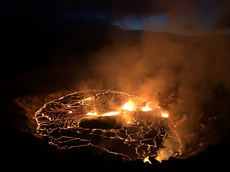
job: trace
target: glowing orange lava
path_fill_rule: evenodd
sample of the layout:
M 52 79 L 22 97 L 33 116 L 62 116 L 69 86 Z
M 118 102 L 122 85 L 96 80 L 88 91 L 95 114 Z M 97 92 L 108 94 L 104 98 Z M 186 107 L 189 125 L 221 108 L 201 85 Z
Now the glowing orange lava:
M 97 115 L 97 112 L 90 112 L 85 115 L 90 115 L 88 116 L 93 115 Z
M 117 115 L 121 112 L 110 112 L 105 114 L 99 115 L 102 116 L 110 116 Z
M 142 111 L 151 111 L 152 109 L 148 107 L 144 107 L 143 106 Z
M 120 114 L 120 112 L 118 111 L 114 111 L 116 112 L 111 112 L 103 114 L 99 114 L 96 112 L 90 112 L 85 115 L 89 116 L 97 116 L 95 115 L 100 116 L 111 116 Z M 130 101 L 128 103 L 127 101 L 123 107 L 123 110 L 133 111 L 134 109 L 133 103 Z M 145 107 L 145 109 L 145 111 L 148 111 L 148 109 L 146 109 L 147 108 L 149 107 Z
M 72 152 L 72 149 L 81 151 L 83 147 L 90 150 L 92 148 L 109 154 L 120 155 L 124 161 L 131 161 L 139 159 L 145 163 L 152 164 L 149 158 L 152 157 L 159 161 L 166 160 L 170 157 L 174 157 L 181 154 L 181 142 L 174 125 L 169 117 L 170 113 L 156 105 L 158 104 L 149 104 L 148 100 L 143 100 L 135 96 L 120 92 L 108 90 L 90 90 L 86 91 L 75 92 L 46 103 L 38 110 L 33 114 L 37 124 L 35 131 L 43 137 L 50 145 L 59 147 L 62 151 L 68 151 Z
M 166 113 L 162 113 L 162 117 L 167 118 L 170 116 Z
M 85 101 L 89 100 L 93 100 L 91 99 L 93 98 L 89 97 L 84 99 Z
M 127 101 L 123 107 L 124 111 L 125 110 L 131 111 L 135 109 L 134 108 L 133 105 L 131 101 L 128 102 Z
M 150 165 L 151 163 L 150 159 L 149 161 L 149 156 L 145 157 L 143 161 L 144 163 L 148 162 Z

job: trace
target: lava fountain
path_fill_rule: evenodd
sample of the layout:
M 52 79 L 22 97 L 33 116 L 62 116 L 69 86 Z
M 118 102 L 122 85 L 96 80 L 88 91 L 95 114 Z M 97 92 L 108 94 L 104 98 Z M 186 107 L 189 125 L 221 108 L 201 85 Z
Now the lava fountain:
M 37 124 L 36 130 L 48 144 L 58 147 L 61 150 L 71 151 L 91 147 L 105 151 L 109 154 L 120 155 L 125 161 L 141 159 L 145 162 L 150 162 L 148 158 L 153 157 L 159 161 L 166 160 L 171 156 L 175 156 L 181 153 L 181 141 L 174 126 L 167 113 L 162 112 L 159 106 L 157 107 L 149 107 L 148 102 L 139 98 L 139 97 L 121 92 L 108 90 L 91 90 L 85 91 L 75 92 L 46 103 L 34 114 Z

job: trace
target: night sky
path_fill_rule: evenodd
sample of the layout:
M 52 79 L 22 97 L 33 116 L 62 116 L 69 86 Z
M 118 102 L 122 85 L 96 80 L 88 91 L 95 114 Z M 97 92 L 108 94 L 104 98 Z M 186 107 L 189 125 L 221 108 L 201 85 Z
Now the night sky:
M 213 0 L 209 1 L 205 0 L 200 1 L 196 0 L 187 1 L 175 0 L 170 1 L 166 0 L 147 0 L 143 1 L 137 0 L 128 0 L 124 1 L 106 0 L 108 1 L 96 0 L 92 1 L 90 0 L 80 1 L 76 0 L 66 1 L 58 0 L 60 1 L 42 1 L 11 0 L 1 2 L 1 20 L 3 26 L 3 31 L 7 31 L 11 34 L 18 34 L 22 32 L 29 34 L 38 34 L 38 36 L 59 34 L 66 35 L 78 35 L 80 29 L 90 29 L 87 27 L 92 27 L 108 29 L 117 26 L 122 29 L 127 30 L 143 30 L 175 33 L 185 35 L 200 35 L 219 34 L 224 33 L 229 34 L 230 22 L 230 15 L 229 11 L 230 1 L 226 0 L 217 1 Z
M 16 68 L 19 73 L 25 71 L 36 69 L 45 68 L 51 64 L 56 64 L 51 56 L 67 43 L 70 44 L 69 41 L 80 37 L 85 40 L 86 37 L 102 38 L 114 35 L 118 32 L 125 31 L 142 31 L 165 32 L 182 35 L 197 36 L 223 34 L 230 34 L 230 0 L 224 0 L 219 1 L 211 0 L 193 0 L 189 1 L 175 0 L 147 0 L 143 1 L 137 0 L 128 0 L 124 1 L 110 0 L 105 1 L 99 0 L 86 0 L 82 1 L 76 0 L 65 1 L 59 0 L 52 0 L 48 1 L 42 0 L 35 0 L 31 1 L 23 0 L 7 0 L 1 1 L 1 39 L 3 43 L 1 50 L 6 63 L 1 67 L 8 68 L 0 70 L 5 73 L 3 77 L 7 75 L 14 75 Z M 66 50 L 67 54 L 72 52 Z M 25 65 L 26 62 L 31 65 Z

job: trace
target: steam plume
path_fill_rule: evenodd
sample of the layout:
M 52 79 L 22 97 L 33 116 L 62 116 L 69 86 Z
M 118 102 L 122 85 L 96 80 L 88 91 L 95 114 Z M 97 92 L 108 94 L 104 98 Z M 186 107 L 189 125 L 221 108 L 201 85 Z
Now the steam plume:
M 205 111 L 205 106 L 209 106 L 210 101 L 219 99 L 219 94 L 228 92 L 229 88 L 229 70 L 230 60 L 229 56 L 230 52 L 229 41 L 229 37 L 223 36 L 190 37 L 186 36 L 173 35 L 165 33 L 147 33 L 142 36 L 141 41 L 125 39 L 119 39 L 110 46 L 105 47 L 100 51 L 93 55 L 92 63 L 98 65 L 97 72 L 103 77 L 104 85 L 107 89 L 121 90 L 128 93 L 133 94 L 150 101 L 155 104 L 159 104 L 170 111 L 172 120 L 179 126 L 177 128 L 183 143 L 183 149 L 184 153 L 190 149 L 189 145 L 199 145 L 201 141 L 200 136 L 205 137 L 211 134 L 200 130 L 209 127 L 205 125 L 201 127 L 202 122 L 208 122 L 208 119 L 213 118 L 215 114 L 210 113 L 208 117 Z M 217 93 L 214 91 L 219 89 L 221 90 Z M 217 142 L 212 140 L 207 142 Z

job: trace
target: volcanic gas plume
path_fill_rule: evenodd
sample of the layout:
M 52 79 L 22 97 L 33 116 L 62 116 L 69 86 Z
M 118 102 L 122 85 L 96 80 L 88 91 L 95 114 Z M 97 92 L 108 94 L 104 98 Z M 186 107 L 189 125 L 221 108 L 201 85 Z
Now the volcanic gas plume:
M 76 151 L 82 148 L 96 148 L 113 155 L 119 155 L 125 160 L 132 160 L 141 159 L 145 162 L 150 162 L 147 158 L 153 157 L 159 161 L 165 160 L 172 156 L 180 155 L 181 143 L 176 130 L 172 121 L 168 118 L 168 114 L 163 111 L 159 106 L 152 108 L 150 103 L 135 96 L 121 92 L 106 90 L 93 90 L 91 91 L 85 91 L 75 92 L 59 98 L 45 104 L 35 114 L 35 118 L 37 122 L 37 132 L 41 134 L 44 140 L 50 144 L 57 147 L 61 150 L 72 152 Z
M 153 102 L 155 106 L 159 105 L 163 108 L 169 110 L 172 121 L 176 124 L 176 128 L 182 141 L 182 155 L 184 158 L 195 155 L 200 152 L 204 151 L 208 146 L 217 144 L 226 140 L 230 140 L 228 135 L 229 129 L 228 125 L 229 121 L 229 108 L 228 103 L 230 98 L 229 94 L 230 86 L 229 70 L 230 60 L 229 36 L 218 36 L 192 37 L 177 35 L 166 33 L 150 33 L 144 32 L 140 40 L 128 39 L 118 39 L 111 44 L 104 47 L 96 53 L 92 53 L 91 64 L 99 66 L 94 72 L 101 76 L 102 80 L 93 79 L 86 83 L 88 89 L 92 89 L 99 85 L 97 81 L 101 81 L 102 88 L 123 91 Z M 222 126 L 225 126 L 223 131 Z

